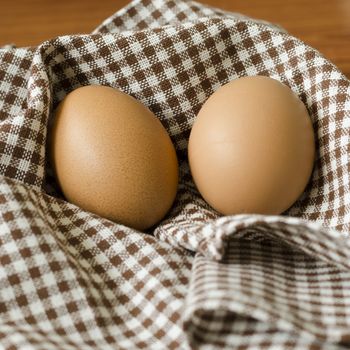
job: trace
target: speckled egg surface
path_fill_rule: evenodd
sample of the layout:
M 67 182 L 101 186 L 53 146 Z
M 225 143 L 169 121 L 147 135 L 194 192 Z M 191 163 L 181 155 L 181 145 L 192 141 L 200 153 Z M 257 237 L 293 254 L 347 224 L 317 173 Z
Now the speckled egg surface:
M 150 110 L 138 100 L 114 88 L 104 86 L 92 85 L 76 89 L 66 96 L 56 109 L 49 145 L 50 157 L 57 181 L 68 201 L 96 214 L 114 221 L 140 230 L 144 230 L 154 225 L 164 217 L 170 208 L 176 195 L 178 180 L 178 164 L 175 150 L 170 138 L 162 124 Z

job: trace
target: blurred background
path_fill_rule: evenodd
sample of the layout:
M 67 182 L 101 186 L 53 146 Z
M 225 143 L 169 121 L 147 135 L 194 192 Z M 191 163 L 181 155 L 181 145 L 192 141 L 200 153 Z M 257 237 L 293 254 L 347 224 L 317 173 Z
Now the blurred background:
M 200 2 L 234 12 L 239 12 L 252 17 L 266 20 L 281 25 L 292 34 L 318 50 L 325 56 L 334 63 L 350 78 L 350 0 L 201 0 Z M 90 32 L 104 20 L 129 2 L 128 0 L 100 0 L 22 0 L 10 1 L 1 1 L 0 46 L 7 44 L 14 44 L 18 47 L 38 45 L 43 41 L 59 35 L 72 34 L 85 34 Z

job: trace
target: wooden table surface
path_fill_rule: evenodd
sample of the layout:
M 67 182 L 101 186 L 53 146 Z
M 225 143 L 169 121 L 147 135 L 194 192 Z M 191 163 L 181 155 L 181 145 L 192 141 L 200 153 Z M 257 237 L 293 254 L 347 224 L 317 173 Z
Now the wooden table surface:
M 290 0 L 286 1 L 278 0 L 202 0 L 200 2 L 231 11 L 238 12 L 254 17 L 267 20 L 281 25 L 292 34 L 318 50 L 335 64 L 350 78 L 350 0 Z M 92 0 L 18 0 L 14 1 L 2 1 L 0 7 L 1 11 L 0 32 L 0 46 L 6 44 L 13 43 L 17 46 L 27 46 L 36 45 L 47 39 L 63 34 L 89 33 L 106 18 L 128 3 L 128 0 L 104 0 L 100 1 Z

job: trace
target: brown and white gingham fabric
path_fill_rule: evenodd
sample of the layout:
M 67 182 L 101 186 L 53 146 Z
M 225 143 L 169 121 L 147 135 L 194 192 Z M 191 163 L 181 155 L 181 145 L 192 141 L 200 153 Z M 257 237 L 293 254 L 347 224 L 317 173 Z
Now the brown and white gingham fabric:
M 350 157 L 350 84 L 348 79 L 319 53 L 275 25 L 188 1 L 156 0 L 135 0 L 108 19 L 91 34 L 59 37 L 30 48 L 7 47 L 0 50 L 0 349 L 48 350 L 125 349 L 350 349 L 350 196 L 349 181 Z M 242 215 L 221 216 L 206 204 L 194 186 L 187 163 L 187 143 L 192 124 L 202 104 L 219 86 L 245 75 L 266 75 L 284 82 L 301 98 L 310 113 L 317 141 L 317 158 L 309 185 L 296 204 L 281 216 Z M 53 112 L 65 95 L 80 86 L 90 84 L 108 85 L 130 94 L 144 103 L 157 115 L 174 142 L 180 163 L 180 182 L 175 202 L 165 219 L 150 231 L 142 233 L 84 211 L 64 200 L 53 178 L 46 154 Z

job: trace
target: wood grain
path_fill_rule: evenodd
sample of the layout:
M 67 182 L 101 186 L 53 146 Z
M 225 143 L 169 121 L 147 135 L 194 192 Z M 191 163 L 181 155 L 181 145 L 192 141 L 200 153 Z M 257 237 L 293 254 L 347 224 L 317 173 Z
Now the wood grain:
M 335 64 L 350 78 L 350 0 L 291 0 L 287 1 L 275 0 L 201 0 L 201 2 L 230 11 L 239 12 L 253 17 L 262 19 L 279 24 L 285 28 L 292 34 L 318 50 Z M 1 1 L 0 45 L 14 43 L 18 46 L 25 46 L 38 45 L 43 41 L 59 35 L 83 33 L 89 33 L 106 18 L 128 3 L 128 0 L 104 0 L 100 1 L 92 0 L 16 0 L 16 1 Z

